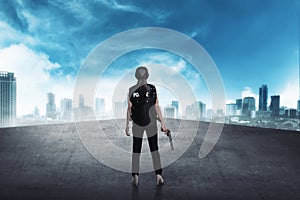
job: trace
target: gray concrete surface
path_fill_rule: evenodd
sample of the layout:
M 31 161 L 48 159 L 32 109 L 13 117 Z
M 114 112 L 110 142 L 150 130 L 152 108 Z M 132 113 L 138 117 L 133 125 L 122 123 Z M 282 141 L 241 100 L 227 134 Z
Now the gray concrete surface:
M 110 168 L 97 161 L 86 149 L 82 144 L 77 134 L 75 124 L 63 124 L 5 128 L 0 129 L 0 199 L 300 199 L 300 132 L 229 125 L 225 125 L 220 139 L 215 147 L 209 155 L 203 159 L 198 158 L 199 149 L 208 126 L 208 123 L 201 123 L 194 141 L 188 150 L 176 161 L 162 170 L 165 180 L 165 185 L 161 187 L 156 187 L 154 174 L 152 172 L 140 174 L 140 186 L 136 188 L 130 184 L 131 177 L 129 173 L 121 172 Z M 111 121 L 101 121 L 102 127 L 111 128 Z M 88 132 L 91 122 L 85 122 Z M 130 144 L 128 138 L 123 142 Z

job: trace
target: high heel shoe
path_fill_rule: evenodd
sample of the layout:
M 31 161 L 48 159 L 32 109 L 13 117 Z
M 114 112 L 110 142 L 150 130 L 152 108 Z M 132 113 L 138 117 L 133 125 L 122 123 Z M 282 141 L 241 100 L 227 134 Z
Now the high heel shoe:
M 134 175 L 132 178 L 132 185 L 137 186 L 138 186 L 138 181 L 139 183 L 138 176 L 139 175 Z
M 164 184 L 164 180 L 162 176 L 158 174 L 156 175 L 157 179 L 157 186 L 159 186 Z

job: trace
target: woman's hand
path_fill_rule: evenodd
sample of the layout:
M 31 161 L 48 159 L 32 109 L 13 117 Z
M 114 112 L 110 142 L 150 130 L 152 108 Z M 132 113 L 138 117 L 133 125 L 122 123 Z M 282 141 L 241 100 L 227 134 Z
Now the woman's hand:
M 166 126 L 164 125 L 166 124 L 162 124 L 161 128 L 164 133 L 166 134 L 168 130 Z
M 127 136 L 130 136 L 129 129 L 128 125 L 127 127 L 126 125 L 125 132 Z

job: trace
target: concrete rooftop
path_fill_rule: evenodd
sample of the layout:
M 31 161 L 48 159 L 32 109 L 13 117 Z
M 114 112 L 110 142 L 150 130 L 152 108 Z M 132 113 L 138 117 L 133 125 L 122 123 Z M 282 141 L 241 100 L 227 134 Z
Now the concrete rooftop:
M 300 199 L 300 132 L 229 125 L 225 125 L 220 138 L 214 149 L 203 159 L 198 158 L 198 153 L 209 123 L 201 123 L 194 141 L 185 153 L 176 161 L 163 169 L 165 185 L 161 187 L 156 187 L 153 172 L 144 173 L 140 175 L 140 183 L 138 188 L 134 187 L 130 184 L 131 174 L 115 170 L 106 166 L 94 158 L 86 149 L 79 138 L 74 124 L 60 124 L 5 128 L 0 129 L 0 199 L 113 199 L 257 199 Z M 126 138 L 119 130 L 120 136 L 130 149 L 131 138 Z M 101 121 L 102 127 L 111 128 L 112 121 Z M 84 122 L 88 132 L 91 126 L 90 122 Z M 170 127 L 172 131 L 172 124 L 169 120 Z

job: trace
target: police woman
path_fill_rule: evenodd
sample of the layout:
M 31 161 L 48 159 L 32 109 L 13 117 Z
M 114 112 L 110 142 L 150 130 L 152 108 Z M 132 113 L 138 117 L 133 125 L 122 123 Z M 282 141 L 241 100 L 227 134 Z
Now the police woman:
M 129 89 L 127 114 L 126 121 L 126 127 L 125 131 L 127 136 L 130 136 L 129 129 L 129 121 L 133 121 L 132 129 L 133 137 L 133 143 L 132 166 L 132 184 L 136 186 L 138 185 L 139 168 L 139 164 L 142 145 L 144 131 L 146 131 L 148 141 L 152 157 L 153 165 L 155 170 L 157 185 L 162 185 L 164 182 L 162 175 L 162 171 L 159 151 L 158 150 L 158 137 L 157 132 L 158 132 L 156 120 L 158 119 L 161 123 L 161 127 L 165 133 L 167 130 L 161 112 L 158 102 L 156 89 L 155 86 L 147 83 L 147 80 L 149 76 L 148 69 L 143 66 L 136 68 L 135 76 L 137 80 L 137 84 L 133 86 Z

